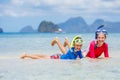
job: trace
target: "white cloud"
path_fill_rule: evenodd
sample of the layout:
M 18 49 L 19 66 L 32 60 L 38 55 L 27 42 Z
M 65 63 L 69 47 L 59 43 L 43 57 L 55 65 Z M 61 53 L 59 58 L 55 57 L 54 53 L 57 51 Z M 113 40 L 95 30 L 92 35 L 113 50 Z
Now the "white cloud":
M 120 14 L 120 10 L 119 12 L 120 6 L 120 1 L 118 0 L 91 0 L 93 1 L 87 0 L 73 0 L 75 1 L 69 0 L 11 0 L 11 2 L 3 5 L 1 3 L 0 9 L 0 13 L 1 11 L 0 15 L 7 16 L 19 17 L 24 16 L 37 16 L 53 14 L 55 15 L 56 14 L 63 15 L 67 15 L 74 14 L 72 15 L 79 14 L 85 14 L 87 15 L 92 14 L 90 15 L 99 14 L 104 14 L 108 12 L 116 14 Z
M 0 19 L 3 19 L 1 25 L 5 25 L 6 29 L 9 29 L 10 25 L 14 28 L 16 32 L 16 26 L 19 27 L 23 26 L 23 24 L 26 25 L 31 23 L 31 25 L 38 25 L 40 20 L 44 20 L 42 19 L 54 21 L 58 23 L 67 19 L 71 17 L 82 16 L 90 24 L 96 19 L 101 18 L 105 20 L 114 21 L 120 21 L 120 0 L 73 0 L 75 1 L 69 0 L 0 0 Z M 14 25 L 8 23 L 10 22 L 5 19 L 8 18 L 9 15 L 13 21 L 15 18 L 16 22 L 16 25 L 14 22 Z M 25 21 L 25 23 L 20 23 L 19 18 L 24 19 L 21 21 Z M 12 29 L 13 31 L 13 28 L 10 28 L 10 30 Z M 34 19 L 35 21 L 33 21 L 33 17 Z M 17 21 L 18 19 L 18 23 Z
M 22 0 L 11 0 L 11 4 L 13 5 L 17 5 L 20 6 L 24 4 L 24 1 Z

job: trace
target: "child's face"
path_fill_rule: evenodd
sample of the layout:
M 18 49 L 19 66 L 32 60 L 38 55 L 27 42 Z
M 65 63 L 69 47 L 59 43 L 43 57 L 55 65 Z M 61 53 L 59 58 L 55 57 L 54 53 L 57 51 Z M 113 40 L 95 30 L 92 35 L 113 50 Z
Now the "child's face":
M 77 51 L 81 50 L 82 46 L 82 44 L 75 44 L 74 47 L 76 51 Z
M 106 38 L 105 35 L 106 34 L 100 33 L 99 33 L 97 37 L 97 40 L 99 44 L 103 44 L 104 43 Z

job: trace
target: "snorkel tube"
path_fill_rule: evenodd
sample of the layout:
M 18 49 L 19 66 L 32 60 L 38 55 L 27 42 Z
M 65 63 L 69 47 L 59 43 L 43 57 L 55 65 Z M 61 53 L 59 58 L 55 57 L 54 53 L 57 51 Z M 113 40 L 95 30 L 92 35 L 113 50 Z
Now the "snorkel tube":
M 97 39 L 97 31 L 101 28 L 105 26 L 103 25 L 102 25 L 98 27 L 95 33 L 95 39 Z
M 98 27 L 97 30 L 104 27 L 104 25 L 102 25 Z

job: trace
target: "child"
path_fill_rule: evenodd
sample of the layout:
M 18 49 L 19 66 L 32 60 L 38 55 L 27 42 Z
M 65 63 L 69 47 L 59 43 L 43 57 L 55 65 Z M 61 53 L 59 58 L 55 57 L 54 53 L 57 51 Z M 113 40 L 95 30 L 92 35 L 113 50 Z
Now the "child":
M 90 44 L 89 51 L 86 56 L 86 57 L 95 58 L 99 58 L 97 57 L 101 56 L 101 55 L 104 51 L 104 55 L 106 59 L 107 58 L 109 57 L 108 50 L 108 45 L 105 41 L 106 39 L 107 31 L 103 29 L 98 29 L 95 34 L 95 36 L 96 40 L 92 41 Z
M 82 47 L 83 41 L 81 37 L 77 37 L 73 42 L 73 46 L 71 49 L 70 46 L 68 39 L 66 37 L 65 40 L 64 45 L 62 45 L 57 37 L 52 41 L 51 45 L 54 46 L 56 43 L 63 54 L 57 54 L 49 56 L 45 55 L 40 54 L 42 55 L 35 54 L 37 55 L 24 54 L 20 57 L 23 59 L 25 58 L 40 59 L 70 59 L 74 60 L 78 58 L 81 58 L 79 59 L 83 58 L 81 49 Z M 68 46 L 69 50 L 67 51 L 65 47 Z

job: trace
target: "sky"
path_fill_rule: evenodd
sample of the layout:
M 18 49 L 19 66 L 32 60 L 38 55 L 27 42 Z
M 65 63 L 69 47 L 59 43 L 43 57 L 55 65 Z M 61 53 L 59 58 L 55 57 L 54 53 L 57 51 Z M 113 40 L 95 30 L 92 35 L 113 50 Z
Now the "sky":
M 45 20 L 47 21 L 51 21 L 55 23 L 55 24 L 64 22 L 68 19 L 72 17 L 83 17 L 87 24 L 91 24 L 97 19 L 103 19 L 106 21 L 117 22 L 115 21 L 120 22 L 120 0 L 0 0 L 0 29 L 1 27 L 4 31 L 5 32 L 18 32 L 24 27 L 30 25 L 35 29 L 37 29 L 41 21 Z

